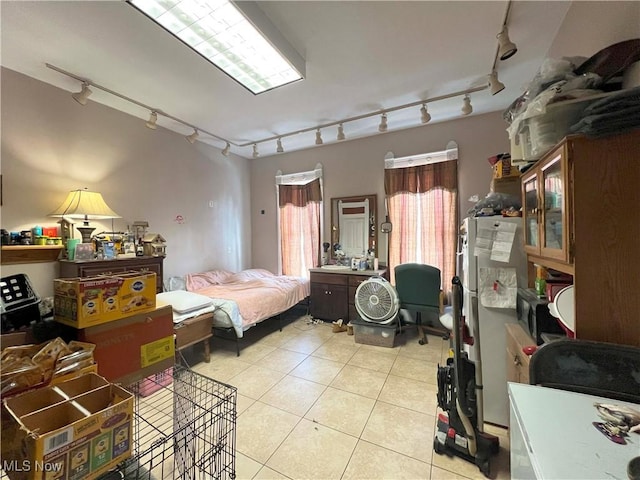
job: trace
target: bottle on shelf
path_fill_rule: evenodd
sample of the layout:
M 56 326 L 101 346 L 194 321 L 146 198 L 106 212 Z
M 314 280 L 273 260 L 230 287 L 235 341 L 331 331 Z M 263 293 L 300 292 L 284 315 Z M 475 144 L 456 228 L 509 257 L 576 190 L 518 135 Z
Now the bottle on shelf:
M 537 296 L 541 298 L 546 297 L 546 281 L 548 272 L 545 268 L 539 265 L 535 264 L 536 270 L 536 276 L 534 284 Z

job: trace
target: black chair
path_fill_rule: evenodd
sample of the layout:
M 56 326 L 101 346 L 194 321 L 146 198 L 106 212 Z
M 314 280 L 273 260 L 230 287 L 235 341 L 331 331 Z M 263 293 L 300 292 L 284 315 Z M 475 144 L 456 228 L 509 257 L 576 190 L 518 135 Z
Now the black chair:
M 439 269 L 430 265 L 413 263 L 407 263 L 396 266 L 394 270 L 395 278 L 395 287 L 398 293 L 400 304 L 400 308 L 415 312 L 415 322 L 421 337 L 419 341 L 421 345 L 428 343 L 425 331 L 448 337 L 449 331 L 427 326 L 422 322 L 422 314 L 425 313 L 438 320 L 442 307 L 441 274 Z
M 531 357 L 529 367 L 530 384 L 555 388 L 631 402 L 640 403 L 640 348 L 631 346 L 592 341 L 563 339 L 544 344 Z

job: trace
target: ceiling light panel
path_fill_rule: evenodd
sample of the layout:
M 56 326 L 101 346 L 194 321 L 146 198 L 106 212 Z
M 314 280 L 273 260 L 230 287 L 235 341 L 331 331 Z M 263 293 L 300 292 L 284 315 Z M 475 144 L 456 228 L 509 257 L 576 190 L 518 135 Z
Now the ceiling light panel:
M 303 79 L 303 74 L 286 58 L 262 34 L 232 3 L 226 0 L 128 0 L 128 2 L 255 94 L 261 93 Z M 299 63 L 301 59 L 296 57 L 295 63 Z M 277 42 L 283 42 L 280 37 Z

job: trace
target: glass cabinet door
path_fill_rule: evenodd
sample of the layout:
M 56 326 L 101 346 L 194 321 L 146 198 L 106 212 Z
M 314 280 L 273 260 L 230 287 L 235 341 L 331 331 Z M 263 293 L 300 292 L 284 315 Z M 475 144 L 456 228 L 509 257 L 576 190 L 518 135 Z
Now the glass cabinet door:
M 565 204 L 566 187 L 563 167 L 562 156 L 559 154 L 548 160 L 541 170 L 541 197 L 544 203 L 543 210 L 543 224 L 544 226 L 541 252 L 545 255 L 555 258 L 562 259 L 566 258 L 567 232 Z
M 539 235 L 539 208 L 538 185 L 538 173 L 528 175 L 522 178 L 524 205 L 523 204 L 525 249 L 531 253 L 539 253 L 540 244 Z

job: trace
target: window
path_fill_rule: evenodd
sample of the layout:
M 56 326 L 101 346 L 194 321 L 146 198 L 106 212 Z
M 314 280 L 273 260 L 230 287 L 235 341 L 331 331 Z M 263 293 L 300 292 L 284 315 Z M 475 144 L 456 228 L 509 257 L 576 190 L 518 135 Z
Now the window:
M 322 168 L 319 164 L 314 171 L 285 175 L 278 172 L 276 180 L 278 207 L 279 266 L 282 274 L 305 277 L 309 277 L 309 269 L 319 266 L 320 260 L 320 241 L 322 237 L 322 214 L 323 210 L 322 197 Z
M 440 152 L 398 159 L 389 159 L 385 161 L 385 185 L 386 201 L 389 219 L 393 226 L 389 239 L 389 267 L 392 280 L 395 266 L 411 262 L 428 264 L 440 268 L 444 293 L 451 291 L 451 280 L 455 274 L 455 254 L 457 227 L 457 147 Z

